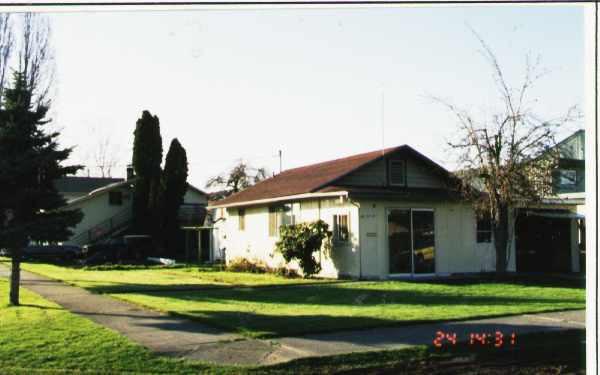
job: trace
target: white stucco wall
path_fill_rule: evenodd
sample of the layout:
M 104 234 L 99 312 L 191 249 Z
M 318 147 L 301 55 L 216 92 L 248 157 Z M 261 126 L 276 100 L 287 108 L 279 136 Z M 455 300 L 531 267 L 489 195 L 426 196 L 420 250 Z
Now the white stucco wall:
M 126 186 L 112 191 L 121 190 L 123 194 L 122 205 L 110 205 L 108 192 L 101 194 L 73 203 L 68 206 L 69 209 L 73 209 L 77 208 L 81 210 L 84 215 L 82 221 L 73 229 L 74 237 L 92 228 L 102 222 L 110 218 L 127 209 L 131 209 L 132 195 L 130 191 Z M 66 243 L 70 243 L 68 240 Z
M 378 278 L 387 277 L 389 273 L 388 231 L 387 214 L 389 209 L 396 208 L 433 209 L 434 213 L 435 248 L 435 269 L 437 275 L 446 275 L 454 273 L 468 273 L 493 271 L 495 267 L 495 254 L 493 243 L 476 243 L 476 214 L 470 205 L 462 203 L 432 202 L 414 202 L 371 200 L 360 200 L 360 217 L 361 237 L 360 244 L 362 277 L 371 278 Z M 513 247 L 508 266 L 509 271 L 514 271 L 515 267 L 514 245 Z
M 77 208 L 81 210 L 84 215 L 82 221 L 72 230 L 74 234 L 72 238 L 96 226 L 102 222 L 126 210 L 131 210 L 132 198 L 132 192 L 129 186 L 125 185 L 117 188 L 108 190 L 94 196 L 74 202 L 69 202 L 68 209 L 73 209 Z M 207 204 L 207 196 L 196 191 L 189 189 L 184 196 L 184 203 L 191 204 Z M 109 191 L 122 191 L 122 205 L 109 205 Z M 67 241 L 64 243 L 68 244 L 72 242 Z
M 493 243 L 476 243 L 476 215 L 471 206 L 465 203 L 425 202 L 414 203 L 389 200 L 371 200 L 341 201 L 337 199 L 322 199 L 297 202 L 293 207 L 297 222 L 309 222 L 321 219 L 333 227 L 333 215 L 349 214 L 350 240 L 346 243 L 334 243 L 331 251 L 321 251 L 318 255 L 323 270 L 318 276 L 327 277 L 337 277 L 344 276 L 368 278 L 387 278 L 389 274 L 389 259 L 387 229 L 387 218 L 388 208 L 411 208 L 434 209 L 435 231 L 435 266 L 437 275 L 460 273 L 492 272 L 495 268 L 495 252 Z M 282 257 L 275 250 L 276 237 L 269 237 L 268 227 L 269 221 L 268 206 L 245 207 L 245 230 L 239 230 L 239 221 L 236 208 L 226 209 L 226 219 L 219 227 L 218 231 L 220 244 L 226 248 L 227 262 L 239 257 L 264 262 L 273 267 L 281 267 L 286 265 Z M 509 260 L 508 271 L 515 271 L 514 245 Z M 297 268 L 296 264 L 290 264 L 290 268 Z
M 245 230 L 239 230 L 239 220 L 236 208 L 227 209 L 227 219 L 219 229 L 220 241 L 226 248 L 227 263 L 236 258 L 244 258 L 255 261 L 259 260 L 274 268 L 286 266 L 298 270 L 297 264 L 293 263 L 287 265 L 281 254 L 276 252 L 275 247 L 278 237 L 269 237 L 269 219 L 268 206 L 258 206 L 245 208 Z M 350 240 L 344 243 L 334 242 L 331 251 L 321 250 L 317 256 L 321 263 L 322 270 L 319 276 L 324 277 L 357 276 L 359 264 L 358 259 L 358 209 L 347 201 L 342 203 L 337 199 L 324 199 L 320 200 L 307 200 L 294 203 L 293 209 L 297 223 L 315 221 L 321 219 L 333 227 L 333 215 L 349 214 Z

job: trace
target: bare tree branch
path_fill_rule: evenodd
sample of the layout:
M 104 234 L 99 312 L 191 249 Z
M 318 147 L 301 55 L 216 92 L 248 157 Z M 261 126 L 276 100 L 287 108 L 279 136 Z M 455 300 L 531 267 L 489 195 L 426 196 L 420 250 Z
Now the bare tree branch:
M 3 92 L 6 85 L 6 79 L 7 81 L 6 73 L 10 63 L 10 58 L 11 58 L 14 45 L 14 37 L 12 21 L 9 13 L 1 13 L 0 16 L 0 103 L 2 103 Z
M 49 21 L 45 16 L 34 13 L 25 13 L 22 18 L 19 49 L 19 70 L 24 73 L 28 87 L 34 94 L 38 105 L 49 100 L 48 95 L 53 83 L 55 70 L 54 63 L 54 56 L 50 42 L 51 34 L 51 29 Z
M 580 113 L 577 107 L 570 107 L 563 116 L 548 120 L 543 120 L 535 114 L 533 103 L 537 103 L 537 98 L 531 99 L 531 89 L 540 78 L 549 72 L 541 68 L 539 55 L 533 62 L 529 53 L 525 57 L 525 73 L 516 91 L 508 82 L 497 57 L 491 48 L 477 32 L 469 26 L 469 28 L 481 46 L 480 52 L 492 69 L 492 77 L 500 96 L 500 100 L 503 104 L 502 109 L 487 118 L 477 119 L 472 113 L 438 97 L 430 97 L 436 102 L 448 109 L 457 120 L 456 140 L 447 142 L 458 158 L 459 174 L 463 179 L 463 192 L 474 204 L 476 209 L 491 216 L 494 233 L 497 258 L 496 271 L 505 272 L 508 259 L 508 249 L 513 231 L 509 226 L 508 213 L 514 208 L 538 202 L 552 193 L 552 171 L 557 164 L 558 158 L 555 135 L 560 128 L 580 118 Z

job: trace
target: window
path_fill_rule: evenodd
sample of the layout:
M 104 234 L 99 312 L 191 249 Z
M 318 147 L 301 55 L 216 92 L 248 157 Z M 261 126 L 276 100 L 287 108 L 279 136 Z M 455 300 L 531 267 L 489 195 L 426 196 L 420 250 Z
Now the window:
M 274 237 L 278 236 L 279 230 L 280 225 L 294 225 L 296 221 L 294 213 L 291 204 L 283 204 L 285 205 L 269 206 L 269 236 Z
M 349 224 L 348 215 L 333 215 L 333 240 L 341 242 L 345 242 L 349 240 Z
M 492 230 L 491 219 L 488 213 L 481 216 L 477 216 L 477 226 L 476 231 L 477 243 L 490 243 L 492 238 Z
M 577 180 L 577 175 L 576 170 L 559 170 L 559 185 L 564 188 L 573 188 L 576 186 Z
M 273 206 L 269 207 L 269 236 L 271 237 L 275 237 L 278 235 L 279 223 L 280 219 L 279 218 L 279 211 L 280 207 L 276 206 Z
M 389 173 L 389 184 L 395 186 L 406 186 L 406 164 L 404 160 L 390 160 L 388 169 Z
M 238 229 L 241 231 L 245 230 L 245 209 L 241 208 L 238 211 Z
M 120 191 L 112 191 L 110 192 L 109 193 L 109 205 L 122 205 L 123 197 L 122 192 Z

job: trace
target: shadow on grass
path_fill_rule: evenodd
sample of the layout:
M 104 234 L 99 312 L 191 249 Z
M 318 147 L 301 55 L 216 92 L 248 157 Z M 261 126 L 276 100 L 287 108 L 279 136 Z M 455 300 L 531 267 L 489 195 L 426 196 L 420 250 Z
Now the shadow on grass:
M 366 345 L 372 348 L 388 345 L 430 345 L 436 337 L 436 332 L 441 330 L 447 333 L 456 334 L 459 341 L 468 340 L 471 333 L 486 334 L 488 338 L 485 345 L 494 345 L 497 330 L 504 335 L 503 341 L 505 346 L 509 346 L 510 337 L 513 333 L 517 335 L 541 331 L 563 330 L 567 328 L 580 328 L 578 324 L 549 321 L 532 323 L 525 320 L 515 319 L 513 324 L 511 318 L 494 323 L 472 321 L 519 315 L 519 313 L 482 315 L 451 319 L 440 321 L 436 318 L 404 321 L 371 317 L 334 316 L 319 314 L 284 316 L 273 314 L 262 314 L 254 312 L 224 311 L 192 311 L 188 313 L 169 313 L 176 317 L 182 317 L 252 338 L 271 338 L 293 336 L 316 340 L 322 343 L 329 342 L 335 344 L 340 343 L 356 345 Z M 171 321 L 165 317 L 164 321 L 153 321 L 144 325 L 172 331 L 177 331 L 189 326 L 183 321 Z M 299 344 L 313 350 L 311 341 Z M 444 345 L 452 345 L 446 339 Z M 362 334 L 366 329 L 369 334 Z
M 390 350 L 298 359 L 287 363 L 252 369 L 246 372 L 254 374 L 285 374 L 289 373 L 300 374 L 327 373 L 362 374 L 399 374 L 403 373 L 420 374 L 478 374 L 487 373 L 500 374 L 516 372 L 522 374 L 555 373 L 581 373 L 576 370 L 585 369 L 585 345 L 581 345 L 586 333 L 580 330 L 567 330 L 569 331 L 534 333 L 522 335 L 515 346 L 496 348 L 492 346 L 482 347 L 474 347 L 466 343 L 459 344 L 441 349 L 433 347 L 413 347 L 397 350 Z
M 512 306 L 516 304 L 541 304 L 550 306 L 555 305 L 584 304 L 584 299 L 555 296 L 549 297 L 540 297 L 533 291 L 515 289 L 512 295 L 502 296 L 494 295 L 494 290 L 486 290 L 485 284 L 479 289 L 467 291 L 458 287 L 447 289 L 442 289 L 435 287 L 420 288 L 416 283 L 414 288 L 394 289 L 388 288 L 384 285 L 374 288 L 361 288 L 360 283 L 354 284 L 350 283 L 340 284 L 329 284 L 281 286 L 272 288 L 264 286 L 258 287 L 223 287 L 211 288 L 201 291 L 164 291 L 141 293 L 156 297 L 165 297 L 176 300 L 191 302 L 208 302 L 215 303 L 242 302 L 262 304 L 280 304 L 297 305 L 363 307 L 376 306 L 383 307 L 397 305 L 417 305 L 425 307 L 448 306 Z
M 151 292 L 139 294 L 154 297 L 165 298 L 164 304 L 159 300 L 146 301 L 138 300 L 140 304 L 166 311 L 173 315 L 184 317 L 253 337 L 268 337 L 369 328 L 398 325 L 410 325 L 443 321 L 457 321 L 515 315 L 534 312 L 575 310 L 585 308 L 583 299 L 553 296 L 545 298 L 533 294 L 514 296 L 497 296 L 488 291 L 489 295 L 459 295 L 460 289 L 447 293 L 437 291 L 412 289 L 406 290 L 364 289 L 349 284 L 341 288 L 337 285 L 323 285 L 284 287 L 270 289 L 244 288 L 227 288 L 189 292 Z M 238 305 L 237 311 L 219 310 L 217 304 L 224 306 Z M 206 306 L 212 310 L 202 310 Z

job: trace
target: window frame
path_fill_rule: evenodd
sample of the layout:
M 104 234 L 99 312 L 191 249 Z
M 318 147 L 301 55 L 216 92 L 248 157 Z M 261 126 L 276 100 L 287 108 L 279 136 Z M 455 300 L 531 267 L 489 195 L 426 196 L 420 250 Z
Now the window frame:
M 567 189 L 576 188 L 577 186 L 577 170 L 575 169 L 568 169 L 564 168 L 566 169 L 559 169 L 558 172 L 558 182 L 559 188 Z M 572 174 L 572 179 L 569 178 L 565 176 L 567 173 Z M 571 183 L 565 183 L 564 184 L 563 179 L 570 182 Z
M 245 231 L 245 217 L 246 215 L 245 208 L 239 208 L 238 211 L 238 230 L 241 231 Z
M 279 228 L 283 225 L 296 225 L 296 215 L 293 208 L 293 203 L 285 203 L 283 204 L 270 205 L 268 208 L 269 220 L 268 225 L 269 233 L 269 237 L 279 237 Z M 290 218 L 289 223 L 284 223 L 284 215 Z M 289 209 L 285 208 L 289 205 Z
M 269 237 L 278 237 L 279 233 L 279 212 L 278 210 L 279 206 L 272 205 L 274 206 L 268 206 L 268 233 Z
M 333 241 L 340 243 L 346 243 L 350 241 L 350 215 L 347 213 L 343 213 L 339 214 L 333 214 Z M 345 235 L 341 236 L 341 228 L 344 228 L 344 226 L 339 225 L 343 222 L 339 219 L 345 218 L 345 231 Z
M 388 159 L 387 164 L 388 178 L 388 184 L 391 186 L 406 187 L 407 185 L 407 164 L 406 159 Z M 403 182 L 401 183 L 396 183 L 392 181 L 392 164 L 394 164 L 397 163 L 401 164 L 402 171 L 403 175 Z
M 480 215 L 476 215 L 476 226 L 475 230 L 476 238 L 476 244 L 487 243 L 492 243 L 493 239 L 493 230 L 491 221 L 491 217 L 487 214 L 482 216 Z M 484 225 L 488 228 L 480 229 Z

